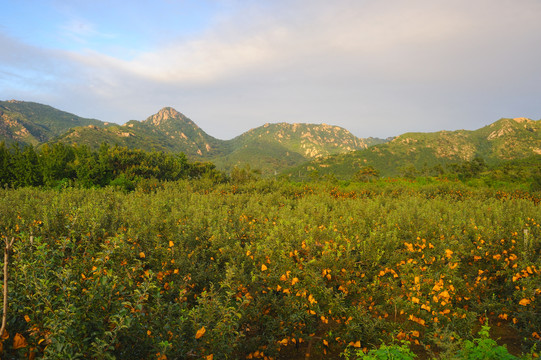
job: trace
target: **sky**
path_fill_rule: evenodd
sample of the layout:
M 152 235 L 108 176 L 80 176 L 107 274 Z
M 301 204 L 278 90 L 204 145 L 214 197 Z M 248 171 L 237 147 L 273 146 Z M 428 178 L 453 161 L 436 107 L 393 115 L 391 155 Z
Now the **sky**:
M 325 123 L 344 127 L 359 137 L 389 137 L 412 131 L 429 132 L 442 130 L 477 129 L 504 117 L 541 118 L 541 0 L 145 0 L 137 1 L 105 0 L 0 0 L 0 100 L 14 99 L 41 103 L 85 117 L 122 124 L 130 120 L 142 120 L 169 105 L 190 118 L 206 132 L 220 139 L 230 139 L 262 124 L 281 122 Z

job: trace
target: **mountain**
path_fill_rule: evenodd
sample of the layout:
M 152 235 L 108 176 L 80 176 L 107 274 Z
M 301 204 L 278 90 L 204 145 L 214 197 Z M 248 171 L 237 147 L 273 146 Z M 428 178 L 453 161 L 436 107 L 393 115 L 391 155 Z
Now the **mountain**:
M 386 143 L 373 146 L 363 150 L 316 159 L 293 169 L 288 172 L 291 176 L 299 178 L 308 178 L 315 170 L 319 175 L 332 174 L 345 179 L 350 178 L 363 166 L 372 166 L 379 171 L 382 176 L 396 176 L 408 169 L 413 168 L 418 170 L 431 167 L 464 161 L 470 161 L 477 157 L 482 158 L 489 164 L 496 164 L 504 160 L 521 159 L 541 154 L 541 120 L 536 121 L 525 118 L 503 118 L 485 127 L 475 130 L 442 131 L 431 133 L 405 133 Z
M 227 147 L 225 141 L 214 138 L 203 131 L 191 120 L 173 108 L 167 107 L 143 121 L 132 120 L 123 125 L 111 125 L 103 127 L 89 126 L 72 128 L 63 135 L 53 141 L 58 142 L 84 144 L 96 149 L 103 141 L 121 146 L 132 148 L 137 148 L 149 151 L 153 149 L 168 152 L 182 152 L 191 158 L 199 160 L 207 160 L 222 153 Z
M 133 148 L 171 152 L 183 152 L 193 161 L 212 161 L 220 169 L 228 171 L 234 167 L 248 165 L 266 175 L 272 175 L 284 172 L 299 180 L 309 178 L 315 173 L 320 175 L 331 174 L 339 178 L 348 179 L 363 166 L 371 165 L 378 170 L 382 176 L 394 176 L 412 170 L 427 169 L 481 157 L 489 164 L 496 164 L 504 160 L 522 159 L 541 154 L 541 120 L 536 121 L 524 118 L 504 118 L 477 130 L 442 131 L 430 133 L 406 133 L 392 139 L 358 138 L 344 128 L 323 124 L 301 124 L 281 123 L 267 124 L 250 130 L 230 140 L 220 140 L 209 135 L 183 114 L 172 108 L 166 107 L 142 121 L 132 120 L 123 125 L 112 124 L 93 119 L 87 119 L 41 104 L 13 100 L 0 102 L 0 141 L 37 145 L 49 142 L 57 142 L 85 144 L 93 148 L 98 148 L 102 142 Z
M 90 125 L 95 126 L 104 126 L 104 123 L 98 120 L 82 118 L 73 114 L 58 110 L 49 106 L 31 102 L 26 102 L 14 100 L 0 101 L 0 141 L 4 140 L 7 144 L 16 142 L 24 144 L 35 145 L 48 141 L 54 137 L 62 134 L 73 127 Z
M 237 166 L 246 163 L 253 167 L 261 170 L 263 174 L 275 174 L 286 168 L 300 164 L 312 159 L 340 153 L 344 153 L 365 148 L 374 144 L 384 142 L 384 140 L 374 138 L 362 139 L 356 137 L 347 130 L 341 127 L 324 124 L 284 123 L 265 124 L 265 125 L 252 129 L 229 141 L 231 152 L 226 155 L 213 159 L 219 168 L 228 170 L 233 166 Z
M 184 152 L 191 160 L 210 161 L 216 164 L 218 168 L 228 171 L 234 166 L 248 166 L 261 170 L 263 174 L 275 174 L 288 167 L 299 165 L 314 158 L 361 149 L 386 141 L 376 138 L 360 139 L 341 127 L 322 124 L 293 124 L 285 123 L 267 124 L 251 130 L 231 140 L 221 140 L 208 135 L 191 120 L 173 108 L 167 107 L 143 121 L 132 120 L 123 125 L 110 125 L 101 127 L 90 125 L 71 129 L 53 141 L 59 142 L 85 144 L 96 149 L 104 141 L 121 146 L 150 150 L 154 149 L 169 152 Z

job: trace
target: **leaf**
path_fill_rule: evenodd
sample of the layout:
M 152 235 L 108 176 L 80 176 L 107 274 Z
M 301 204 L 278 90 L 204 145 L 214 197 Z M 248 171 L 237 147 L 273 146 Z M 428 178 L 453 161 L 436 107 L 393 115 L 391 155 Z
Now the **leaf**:
M 16 334 L 13 341 L 13 349 L 15 350 L 17 349 L 26 347 L 27 345 L 26 339 L 21 335 L 21 334 L 17 333 Z
M 144 252 L 140 252 L 139 257 L 141 258 L 145 258 L 145 253 Z
M 195 338 L 198 339 L 200 338 L 205 334 L 206 330 L 204 326 L 196 332 Z

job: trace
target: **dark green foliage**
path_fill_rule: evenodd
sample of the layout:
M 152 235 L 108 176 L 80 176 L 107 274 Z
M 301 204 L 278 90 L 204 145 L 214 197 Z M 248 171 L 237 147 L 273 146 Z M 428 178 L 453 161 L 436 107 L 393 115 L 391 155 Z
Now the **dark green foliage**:
M 22 147 L 17 143 L 12 146 L 9 162 L 10 165 L 9 170 L 11 174 L 12 181 L 11 185 L 15 187 L 32 186 L 37 186 L 42 185 L 43 178 L 38 157 L 33 147 L 29 145 Z
M 466 180 L 471 178 L 478 177 L 481 173 L 483 171 L 488 167 L 485 162 L 481 157 L 477 157 L 470 161 L 466 161 L 459 163 L 452 163 L 448 165 L 449 173 L 455 175 L 461 180 Z
M 410 348 L 410 344 L 406 342 L 400 345 L 396 344 L 388 345 L 383 344 L 377 349 L 373 349 L 366 353 L 365 354 L 362 350 L 358 350 L 354 352 L 350 349 L 344 353 L 344 357 L 348 360 L 351 359 L 374 360 L 414 360 L 417 356 L 412 352 Z
M 21 146 L 17 142 L 8 148 L 4 143 L 0 143 L 0 182 L 2 186 L 17 187 L 35 186 L 60 187 L 75 185 L 86 187 L 103 187 L 108 185 L 119 186 L 128 190 L 133 189 L 141 179 L 153 179 L 157 181 L 173 181 L 181 179 L 205 177 L 215 182 L 225 181 L 224 175 L 215 170 L 214 166 L 209 163 L 189 163 L 183 154 L 168 154 L 156 151 L 148 152 L 140 150 L 133 150 L 116 146 L 112 147 L 104 142 L 98 150 L 93 150 L 86 146 L 72 146 L 59 143 L 51 145 L 45 145 L 38 152 L 30 145 Z
M 0 141 L 0 187 L 6 186 L 12 182 L 11 170 L 10 168 L 11 154 L 8 149 L 4 141 Z
M 490 338 L 489 332 L 490 328 L 488 325 L 484 325 L 479 333 L 479 337 L 472 340 L 466 340 L 457 345 L 463 349 L 449 356 L 444 355 L 441 359 L 466 360 L 519 360 L 519 358 L 510 354 L 504 346 L 499 346 L 496 341 Z M 342 355 L 347 359 L 378 360 L 412 360 L 417 357 L 410 349 L 410 344 L 405 341 L 402 345 L 394 344 L 389 345 L 383 344 L 378 349 L 373 349 L 366 353 L 361 350 L 353 351 L 349 347 Z
M 57 185 L 65 179 L 75 179 L 74 169 L 70 165 L 75 159 L 75 151 L 70 147 L 63 144 L 54 144 L 52 145 L 45 145 L 40 149 L 41 161 L 41 170 L 43 177 L 43 181 L 44 185 L 53 187 Z
M 457 359 L 474 360 L 517 360 L 520 359 L 508 353 L 506 348 L 497 344 L 494 340 L 490 338 L 489 330 L 490 330 L 489 326 L 484 325 L 479 333 L 480 337 L 475 339 L 472 341 L 468 340 L 463 343 L 463 349 L 457 353 Z

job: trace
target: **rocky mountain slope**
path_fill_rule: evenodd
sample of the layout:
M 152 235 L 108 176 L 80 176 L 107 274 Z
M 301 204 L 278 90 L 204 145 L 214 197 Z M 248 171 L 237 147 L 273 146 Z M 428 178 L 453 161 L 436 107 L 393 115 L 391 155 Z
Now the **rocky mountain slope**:
M 541 154 L 541 122 L 524 118 L 502 119 L 477 130 L 442 131 L 431 133 L 406 133 L 389 141 L 375 138 L 360 139 L 342 127 L 323 124 L 301 124 L 281 123 L 267 124 L 250 130 L 231 140 L 220 140 L 209 135 L 183 114 L 168 106 L 143 121 L 132 120 L 123 125 L 111 124 L 92 119 L 86 119 L 40 104 L 16 101 L 1 101 L 0 106 L 0 140 L 9 143 L 16 142 L 37 145 L 47 142 L 58 142 L 84 144 L 97 149 L 102 142 L 135 148 L 172 152 L 183 152 L 193 161 L 212 161 L 220 169 L 228 171 L 234 167 L 248 165 L 266 175 L 275 175 L 289 169 L 286 173 L 298 178 L 310 178 L 310 174 L 316 172 L 321 175 L 332 174 L 340 178 L 349 178 L 362 167 L 369 165 L 377 169 L 382 176 L 394 176 L 403 173 L 405 168 L 424 169 L 455 162 L 468 161 L 480 156 L 489 164 L 505 160 L 520 159 Z
M 341 127 L 324 124 L 274 123 L 276 124 L 267 124 L 250 130 L 228 142 L 232 151 L 226 155 L 213 160 L 218 166 L 227 170 L 232 166 L 248 162 L 254 168 L 261 169 L 263 173 L 276 174 L 285 168 L 297 165 L 311 159 L 323 157 L 330 155 L 349 152 L 360 149 L 364 149 L 374 144 L 384 142 L 385 140 L 373 138 L 362 139 L 356 137 L 347 130 Z
M 52 113 L 47 118 L 48 123 L 54 123 L 55 116 L 62 122 L 57 131 L 49 135 L 28 139 L 20 137 L 13 140 L 34 145 L 45 142 L 75 143 L 96 148 L 103 142 L 134 148 L 172 152 L 184 152 L 191 160 L 212 161 L 221 169 L 228 171 L 234 166 L 248 165 L 261 170 L 265 174 L 276 174 L 285 168 L 301 164 L 312 159 L 366 148 L 374 144 L 385 142 L 385 140 L 373 138 L 364 139 L 358 138 L 342 127 L 323 124 L 292 124 L 286 123 L 268 124 L 251 130 L 231 140 L 220 140 L 209 135 L 201 129 L 191 120 L 173 108 L 167 107 L 142 121 L 132 120 L 123 125 L 109 124 L 98 121 L 77 118 L 70 114 L 71 123 L 67 121 L 65 113 L 44 105 L 34 104 L 32 114 L 22 108 L 17 114 L 19 120 L 24 121 L 46 110 Z M 8 138 L 3 136 L 0 140 Z M 29 103 L 19 102 L 24 105 Z
M 504 160 L 520 159 L 541 154 L 541 120 L 536 121 L 524 118 L 503 118 L 485 127 L 475 130 L 442 131 L 431 133 L 405 133 L 384 144 L 380 144 L 367 149 L 318 159 L 291 170 L 289 174 L 296 174 L 301 177 L 308 177 L 310 173 L 316 171 L 321 174 L 337 174 L 343 178 L 349 178 L 362 167 L 370 165 L 377 169 L 384 176 L 393 176 L 398 175 L 409 167 L 419 169 L 463 161 L 470 161 L 477 157 L 483 158 L 487 163 L 494 164 Z
M 48 141 L 54 137 L 62 134 L 73 127 L 90 125 L 97 126 L 103 126 L 106 124 L 98 120 L 82 118 L 73 114 L 58 110 L 49 106 L 30 102 L 26 102 L 14 100 L 0 101 L 0 141 L 5 141 L 7 144 L 16 142 L 26 144 L 36 145 Z
M 121 146 L 144 149 L 149 151 L 153 149 L 160 151 L 173 152 L 182 152 L 192 159 L 205 160 L 219 155 L 227 148 L 224 141 L 216 139 L 206 133 L 191 120 L 173 108 L 167 107 L 143 121 L 132 120 L 123 125 L 109 125 L 104 127 L 90 126 L 73 128 L 53 141 L 58 142 L 84 144 L 96 149 L 103 141 Z

